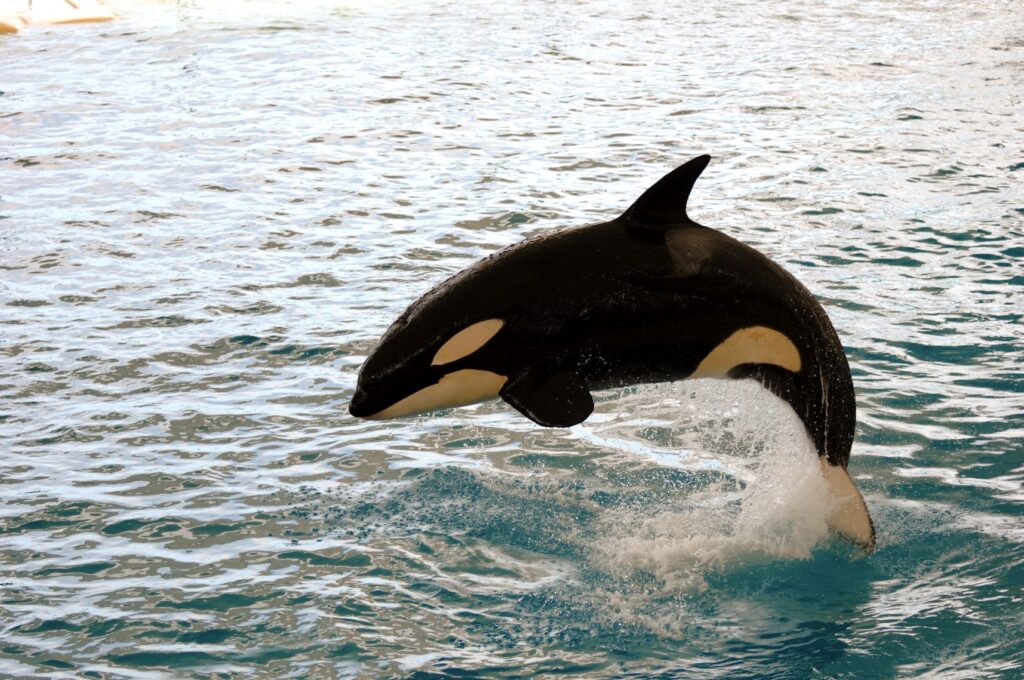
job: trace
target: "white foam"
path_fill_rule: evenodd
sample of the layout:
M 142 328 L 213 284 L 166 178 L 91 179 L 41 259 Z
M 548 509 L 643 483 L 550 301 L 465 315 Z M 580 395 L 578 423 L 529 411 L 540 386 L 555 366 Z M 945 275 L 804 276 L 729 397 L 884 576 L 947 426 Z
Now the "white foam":
M 703 587 L 705 574 L 754 558 L 806 559 L 817 542 L 827 537 L 828 496 L 816 452 L 795 412 L 785 403 L 752 381 L 737 382 L 702 380 L 670 385 L 646 386 L 598 406 L 597 424 L 581 429 L 578 436 L 600 446 L 617 448 L 615 463 L 662 467 L 671 458 L 676 469 L 719 473 L 693 489 L 684 488 L 663 511 L 647 508 L 607 510 L 598 521 L 598 536 L 590 547 L 594 567 L 622 579 L 647 572 L 670 590 L 691 590 Z M 644 414 L 643 420 L 617 414 Z

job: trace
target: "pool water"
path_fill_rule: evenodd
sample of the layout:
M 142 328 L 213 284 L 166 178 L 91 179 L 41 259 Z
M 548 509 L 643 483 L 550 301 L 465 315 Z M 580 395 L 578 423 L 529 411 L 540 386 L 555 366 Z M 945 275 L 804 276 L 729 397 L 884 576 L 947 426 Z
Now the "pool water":
M 1024 673 L 1024 46 L 1024 16 L 1015 3 L 849 2 L 770 4 L 567 2 L 123 2 L 112 24 L 29 27 L 0 39 L 0 641 L 0 676 L 166 678 L 176 677 L 1015 678 Z M 572 429 L 540 429 L 500 401 L 387 423 L 355 420 L 346 411 L 360 365 L 390 322 L 431 286 L 494 250 L 551 229 L 613 218 L 666 171 L 703 152 L 715 156 L 690 198 L 690 216 L 760 249 L 801 279 L 824 304 L 847 350 L 858 394 L 858 431 L 849 468 L 876 520 L 879 550 L 866 558 L 824 529 L 825 496 L 814 452 L 792 410 L 753 383 L 704 380 L 600 392 L 592 419 Z

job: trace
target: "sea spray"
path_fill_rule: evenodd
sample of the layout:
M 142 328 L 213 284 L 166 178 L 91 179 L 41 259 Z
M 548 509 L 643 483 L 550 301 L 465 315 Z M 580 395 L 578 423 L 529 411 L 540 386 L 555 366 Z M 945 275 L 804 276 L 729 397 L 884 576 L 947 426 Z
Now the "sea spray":
M 815 451 L 795 413 L 787 405 L 752 382 L 732 383 L 705 380 L 674 385 L 644 387 L 615 401 L 615 413 L 644 413 L 642 422 L 630 416 L 606 416 L 588 433 L 580 433 L 613 448 L 621 441 L 621 449 L 639 458 L 636 464 L 661 465 L 717 472 L 709 481 L 683 489 L 659 510 L 644 503 L 612 509 L 598 517 L 590 550 L 594 566 L 623 579 L 642 572 L 652 575 L 667 591 L 702 589 L 707 571 L 727 569 L 738 562 L 763 557 L 778 559 L 808 559 L 813 547 L 829 534 L 825 521 L 829 501 Z M 652 404 L 659 393 L 664 397 Z

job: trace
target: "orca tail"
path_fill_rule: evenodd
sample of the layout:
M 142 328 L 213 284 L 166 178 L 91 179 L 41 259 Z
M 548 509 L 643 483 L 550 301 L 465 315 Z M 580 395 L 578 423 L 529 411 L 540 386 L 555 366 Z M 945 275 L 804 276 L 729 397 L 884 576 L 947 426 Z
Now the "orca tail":
M 825 458 L 819 458 L 822 472 L 827 484 L 832 505 L 827 518 L 827 522 L 830 528 L 858 545 L 868 554 L 874 551 L 876 538 L 874 526 L 863 497 L 846 470 L 843 466 L 829 464 Z

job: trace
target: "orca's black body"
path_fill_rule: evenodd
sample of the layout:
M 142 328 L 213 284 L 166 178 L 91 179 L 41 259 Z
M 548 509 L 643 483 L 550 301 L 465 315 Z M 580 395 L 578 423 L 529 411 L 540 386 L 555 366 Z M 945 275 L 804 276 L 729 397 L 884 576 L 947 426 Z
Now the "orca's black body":
M 829 469 L 843 477 L 841 493 L 849 486 L 863 510 L 860 528 L 836 527 L 869 549 L 875 539 L 866 508 L 845 472 L 854 436 L 855 403 L 852 379 L 842 345 L 824 310 L 802 284 L 763 254 L 726 235 L 690 220 L 684 209 L 690 190 L 710 159 L 703 155 L 681 166 L 654 185 L 622 216 L 609 222 L 556 231 L 513 245 L 471 266 L 421 297 L 391 326 L 363 365 L 349 411 L 359 417 L 390 417 L 499 396 L 541 426 L 571 426 L 584 420 L 594 408 L 590 390 L 703 376 L 754 379 L 792 405 Z

